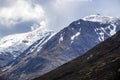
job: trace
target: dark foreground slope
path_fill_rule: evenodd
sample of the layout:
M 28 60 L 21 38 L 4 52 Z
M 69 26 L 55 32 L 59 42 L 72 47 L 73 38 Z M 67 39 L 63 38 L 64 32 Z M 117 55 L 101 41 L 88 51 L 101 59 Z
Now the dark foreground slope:
M 120 80 L 120 30 L 117 34 L 103 42 L 92 49 L 82 56 L 77 58 L 77 59 L 74 60 L 67 63 L 53 71 L 48 73 L 49 74 L 44 75 L 39 78 L 33 79 L 36 80 Z

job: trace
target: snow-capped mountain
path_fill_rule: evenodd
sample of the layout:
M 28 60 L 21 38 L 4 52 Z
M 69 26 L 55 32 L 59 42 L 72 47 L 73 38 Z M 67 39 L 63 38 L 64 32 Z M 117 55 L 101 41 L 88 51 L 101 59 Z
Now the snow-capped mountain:
M 40 39 L 40 40 L 44 42 L 44 40 L 51 36 L 53 33 L 53 31 L 50 31 L 40 27 L 40 28 L 37 29 L 26 33 L 11 35 L 4 37 L 0 40 L 0 67 L 4 66 L 5 65 L 9 62 L 13 60 L 17 57 L 22 53 L 30 46 L 35 42 Z
M 3 74 L 5 79 L 8 78 L 6 79 L 17 80 L 15 79 L 24 80 L 28 80 L 37 77 L 46 73 L 69 61 L 83 54 L 96 45 L 101 42 L 115 34 L 116 32 L 120 30 L 120 19 L 118 18 L 114 18 L 98 15 L 91 15 L 84 18 L 73 22 L 67 27 L 66 27 L 59 32 L 53 36 L 48 40 L 41 46 L 39 46 L 40 41 L 39 40 L 28 48 L 24 53 L 19 56 L 19 58 L 15 59 L 11 64 L 8 70 L 5 69 Z M 38 46 L 36 46 L 37 44 Z M 35 50 L 32 50 L 33 49 Z

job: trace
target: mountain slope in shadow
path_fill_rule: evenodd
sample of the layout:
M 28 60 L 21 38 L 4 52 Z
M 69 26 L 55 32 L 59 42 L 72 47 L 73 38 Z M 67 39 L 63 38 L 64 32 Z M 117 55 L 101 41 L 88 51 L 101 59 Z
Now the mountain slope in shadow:
M 71 61 L 52 71 L 38 78 L 34 79 L 35 80 L 119 80 L 120 78 L 120 30 L 119 32 L 110 38 L 108 39 L 96 46 L 92 49 L 90 50 L 82 56 L 79 57 L 74 60 Z

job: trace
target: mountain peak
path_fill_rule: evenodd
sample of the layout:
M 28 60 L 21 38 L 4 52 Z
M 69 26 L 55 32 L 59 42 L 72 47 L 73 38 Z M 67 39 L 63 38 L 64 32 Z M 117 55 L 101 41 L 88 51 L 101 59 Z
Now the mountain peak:
M 109 23 L 114 22 L 119 19 L 118 17 L 114 17 L 106 16 L 100 14 L 96 14 L 94 15 L 90 15 L 83 18 L 83 20 L 87 21 L 98 22 L 105 23 Z

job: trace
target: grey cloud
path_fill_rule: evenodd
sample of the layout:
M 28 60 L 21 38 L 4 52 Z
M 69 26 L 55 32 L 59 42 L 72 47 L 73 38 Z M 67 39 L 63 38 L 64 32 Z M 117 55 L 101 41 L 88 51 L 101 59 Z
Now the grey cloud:
M 14 26 L 14 28 L 10 29 L 12 28 L 6 28 L 5 26 L 1 25 L 0 26 L 1 26 L 0 29 L 0 37 L 7 35 L 16 33 L 20 33 L 27 32 L 31 30 L 30 27 L 31 26 L 32 26 L 34 22 L 24 22 L 20 23 Z
M 0 7 L 9 7 L 11 5 L 16 1 L 14 0 L 0 0 Z

